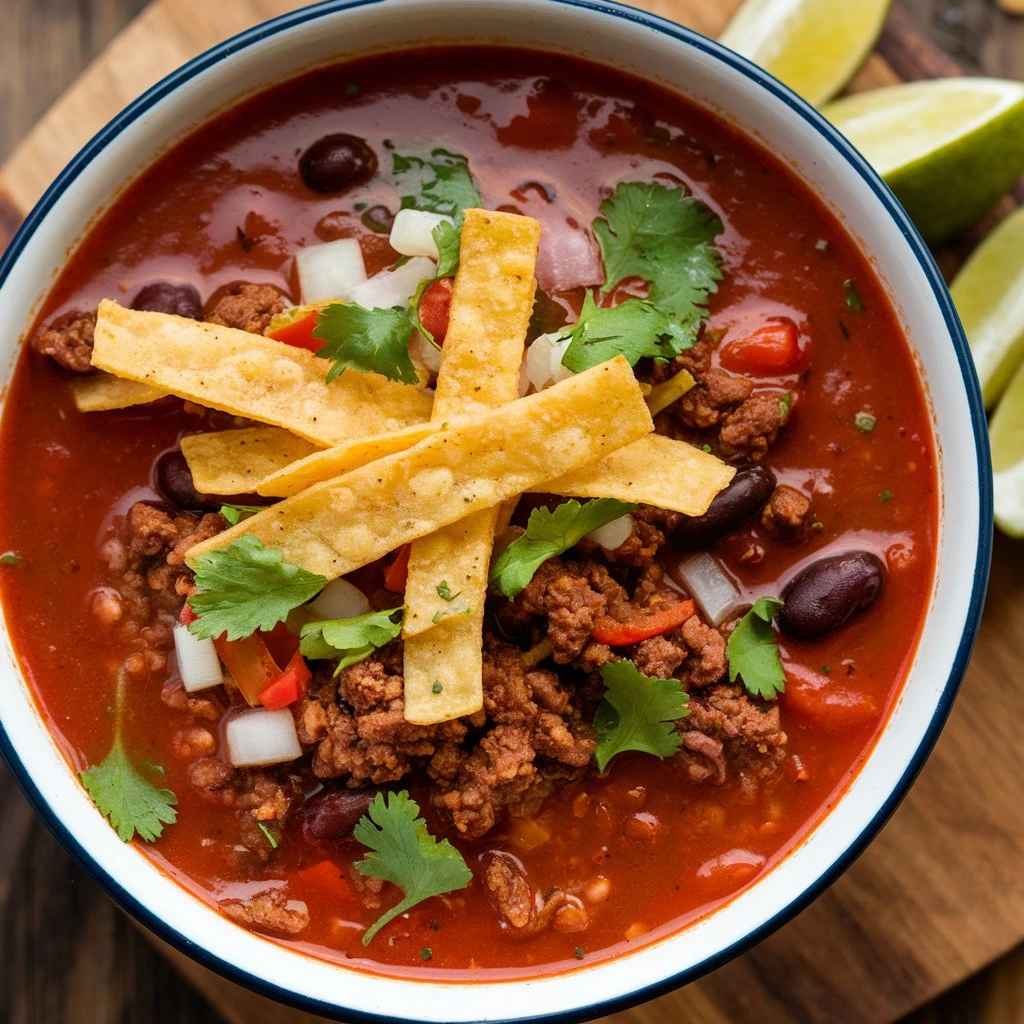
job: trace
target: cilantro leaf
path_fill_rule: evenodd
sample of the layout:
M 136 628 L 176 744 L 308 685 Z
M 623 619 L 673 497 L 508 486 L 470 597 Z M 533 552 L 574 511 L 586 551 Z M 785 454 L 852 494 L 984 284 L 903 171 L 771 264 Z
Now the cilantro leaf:
M 436 350 L 440 351 L 440 347 L 435 341 L 432 334 L 422 323 L 419 313 L 420 302 L 425 292 L 437 278 L 433 277 L 424 277 L 419 283 L 410 300 L 409 311 L 410 322 L 423 338 L 433 346 Z
M 366 659 L 376 650 L 398 636 L 401 631 L 401 619 L 404 609 L 400 607 L 389 610 L 369 613 L 344 619 L 321 620 L 308 623 L 302 627 L 300 634 L 300 651 L 305 657 L 315 660 L 324 660 L 341 657 L 334 674 L 338 675 L 343 669 Z
M 8 551 L 0 555 L 0 566 L 11 567 L 20 565 L 22 558 L 19 554 L 13 551 Z
M 437 594 L 444 600 L 449 602 L 458 597 L 461 593 L 461 591 L 454 593 L 452 592 L 447 580 L 442 580 L 436 587 Z
M 469 170 L 467 157 L 441 148 L 434 148 L 427 159 L 418 156 L 393 154 L 392 172 L 398 178 L 402 208 L 415 208 L 454 217 L 467 208 L 482 206 L 482 198 Z
M 580 372 L 623 354 L 633 367 L 641 357 L 649 357 L 668 361 L 695 344 L 700 325 L 697 315 L 691 315 L 684 324 L 670 316 L 648 301 L 632 298 L 610 308 L 598 307 L 588 291 L 585 297 L 578 322 L 569 334 L 571 341 L 562 359 L 562 364 L 574 372 Z
M 366 858 L 355 863 L 355 867 L 362 875 L 392 882 L 404 892 L 404 898 L 374 922 L 363 936 L 362 943 L 367 946 L 380 929 L 393 919 L 429 897 L 465 888 L 472 878 L 472 873 L 459 852 L 446 840 L 439 841 L 429 834 L 417 803 L 404 791 L 388 792 L 386 802 L 382 792 L 376 795 L 367 812 L 356 825 L 353 834 L 355 839 L 371 851 Z
M 730 681 L 735 682 L 738 676 L 749 693 L 767 700 L 772 700 L 785 690 L 785 678 L 772 625 L 773 618 L 783 606 L 783 602 L 777 598 L 763 597 L 756 601 L 750 610 L 740 621 L 729 637 L 726 649 Z
M 254 515 L 263 510 L 261 507 L 253 506 L 224 504 L 220 507 L 220 514 L 232 525 L 236 525 L 240 522 Z
M 709 294 L 715 292 L 721 276 L 721 256 L 714 244 L 714 238 L 724 230 L 721 221 L 702 201 L 687 195 L 682 187 L 671 188 L 655 183 L 630 182 L 618 184 L 611 197 L 600 204 L 603 217 L 593 220 L 592 227 L 601 247 L 606 273 L 602 291 L 608 293 L 620 280 L 636 276 L 650 282 L 649 301 L 664 311 L 685 321 L 702 313 Z
M 417 372 L 408 352 L 409 336 L 414 327 L 409 309 L 398 306 L 385 309 L 380 308 L 368 309 L 355 303 L 331 303 L 319 312 L 312 336 L 326 343 L 315 354 L 334 362 L 326 378 L 328 384 L 349 368 L 362 373 L 375 372 L 391 379 L 410 384 L 418 384 Z
M 599 669 L 606 688 L 604 697 L 596 712 L 594 725 L 599 740 L 594 754 L 600 772 L 604 772 L 609 762 L 618 754 L 627 751 L 640 751 L 663 758 L 675 755 L 683 741 L 675 727 L 675 722 L 689 714 L 688 697 L 679 680 L 645 676 L 630 659 L 607 662 Z
M 175 823 L 177 798 L 171 790 L 155 786 L 132 765 L 123 746 L 121 735 L 121 724 L 127 683 L 123 669 L 118 676 L 115 704 L 116 723 L 113 743 L 110 751 L 102 762 L 79 773 L 82 784 L 100 813 L 108 819 L 122 841 L 128 842 L 137 834 L 147 842 L 153 842 L 163 833 L 164 824 Z
M 451 224 L 446 221 L 438 224 L 432 231 L 432 237 L 438 249 L 439 255 L 435 278 L 447 277 L 454 274 L 458 266 L 460 259 L 461 225 L 461 213 L 457 218 L 456 224 Z
M 533 509 L 525 533 L 510 544 L 491 567 L 490 582 L 504 597 L 513 598 L 526 586 L 542 563 L 572 547 L 593 530 L 632 511 L 637 505 L 601 497 L 582 504 L 574 499 L 561 503 L 553 511 L 543 506 Z
M 227 548 L 204 553 L 188 563 L 196 574 L 195 580 L 198 590 L 187 602 L 198 617 L 187 627 L 192 634 L 201 638 L 217 637 L 224 633 L 229 640 L 241 639 L 259 630 L 269 630 L 285 619 L 290 611 L 314 597 L 326 584 L 326 578 L 285 562 L 281 550 L 264 547 L 256 537 L 246 535 L 234 540 Z

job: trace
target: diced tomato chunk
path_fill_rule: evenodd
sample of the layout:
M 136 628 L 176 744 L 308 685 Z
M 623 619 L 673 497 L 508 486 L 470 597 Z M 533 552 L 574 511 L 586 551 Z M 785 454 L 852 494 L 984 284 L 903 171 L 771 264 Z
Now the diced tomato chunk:
M 223 635 L 214 639 L 214 645 L 221 660 L 250 706 L 260 705 L 260 693 L 282 673 L 259 633 L 237 640 L 229 641 Z
M 314 311 L 302 317 L 267 334 L 267 337 L 295 347 L 306 349 L 314 353 L 324 346 L 324 341 L 313 336 L 313 331 L 318 321 L 318 311 Z
M 179 616 L 179 622 L 183 625 L 187 626 L 194 622 L 198 617 L 187 601 L 183 606 Z
M 793 373 L 801 369 L 802 358 L 797 327 L 790 319 L 780 317 L 766 324 L 746 337 L 730 341 L 721 350 L 720 361 L 726 369 L 734 372 L 768 376 Z
M 448 328 L 453 287 L 453 278 L 440 278 L 432 283 L 425 291 L 420 300 L 418 311 L 421 324 L 432 336 L 437 345 L 443 344 Z
M 384 584 L 387 589 L 395 593 L 404 593 L 408 577 L 408 570 L 411 545 L 405 544 L 398 550 L 397 554 L 384 571 Z
M 307 663 L 297 650 L 283 673 L 260 692 L 259 697 L 263 706 L 269 710 L 278 710 L 294 703 L 304 696 L 311 676 Z
M 787 663 L 785 667 L 786 675 L 786 690 L 778 699 L 786 714 L 794 714 L 811 720 L 820 727 L 847 728 L 868 724 L 878 719 L 879 710 L 873 698 L 826 674 L 813 671 L 805 666 Z
M 290 876 L 289 887 L 297 896 L 301 896 L 303 891 L 314 890 L 323 895 L 333 895 L 337 897 L 346 897 L 354 894 L 351 884 L 338 867 L 329 860 L 324 860 L 295 871 Z

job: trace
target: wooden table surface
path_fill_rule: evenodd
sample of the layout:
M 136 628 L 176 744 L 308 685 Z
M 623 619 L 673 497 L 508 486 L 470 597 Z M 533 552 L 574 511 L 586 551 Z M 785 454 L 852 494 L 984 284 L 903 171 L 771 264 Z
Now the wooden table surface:
M 0 766 L 0 1024 L 173 1024 L 215 1024 L 223 1019 L 192 991 L 64 852 L 34 816 L 4 769 Z M 0 0 L 0 161 L 100 49 L 144 6 L 147 0 Z M 1024 79 L 1024 21 L 1000 13 L 989 0 L 897 0 L 936 44 L 972 72 Z M 1024 955 L 1018 953 L 910 1017 L 904 1024 L 1015 1023 L 1024 1020 Z M 857 956 L 858 949 L 842 951 L 842 956 Z M 872 940 L 864 935 L 865 954 Z M 966 921 L 971 908 L 961 907 Z

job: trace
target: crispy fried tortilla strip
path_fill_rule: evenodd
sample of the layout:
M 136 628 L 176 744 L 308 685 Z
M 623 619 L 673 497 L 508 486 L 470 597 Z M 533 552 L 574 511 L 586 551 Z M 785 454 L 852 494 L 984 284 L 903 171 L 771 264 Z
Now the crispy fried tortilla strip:
M 643 503 L 693 516 L 703 515 L 713 499 L 733 478 L 736 470 L 714 456 L 683 442 L 655 434 L 651 434 L 604 457 L 595 463 L 549 481 L 534 490 L 573 497 L 604 497 Z
M 152 387 L 148 385 L 103 373 L 71 380 L 71 388 L 76 407 L 80 412 L 92 412 L 116 410 L 155 401 L 166 396 L 167 392 Z
M 233 495 L 254 493 L 259 482 L 273 472 L 304 458 L 316 450 L 313 445 L 288 431 L 275 427 L 255 427 L 186 435 L 181 438 L 180 447 L 191 472 L 195 488 L 202 493 L 214 495 Z
M 434 423 L 484 407 L 495 408 L 517 399 L 526 338 L 536 290 L 534 273 L 541 229 L 537 221 L 513 214 L 468 210 L 461 233 L 460 264 L 454 284 L 450 316 L 431 419 Z M 405 717 L 410 722 L 429 723 L 453 719 L 479 710 L 483 703 L 482 670 L 482 616 L 499 507 L 495 505 L 413 542 L 410 553 L 403 620 Z M 431 635 L 438 623 L 461 617 L 464 623 L 446 625 L 444 645 Z M 448 677 L 437 693 L 438 676 L 443 671 Z
M 654 386 L 646 396 L 646 400 L 653 416 L 662 411 L 685 394 L 695 386 L 695 380 L 688 370 L 683 369 L 670 378 Z
M 285 561 L 332 579 L 378 558 L 404 544 L 483 509 L 493 507 L 555 476 L 586 465 L 649 433 L 654 425 L 628 362 L 621 356 L 541 392 L 452 425 L 406 451 L 380 459 L 333 480 L 317 484 L 191 549 L 190 557 L 225 546 L 242 535 L 255 535 L 265 546 L 281 550 Z
M 327 446 L 360 437 L 383 433 L 428 420 L 432 398 L 419 388 L 390 380 L 377 374 L 347 370 L 329 385 L 324 381 L 330 364 L 309 352 L 247 332 L 159 313 L 132 311 L 106 299 L 99 306 L 92 361 L 94 366 L 130 380 L 135 380 L 205 406 L 285 428 L 315 444 Z
M 340 475 L 382 457 L 406 450 L 441 429 L 441 424 L 419 424 L 389 433 L 358 439 L 322 451 L 314 451 L 297 461 L 284 462 L 261 481 L 256 489 L 259 494 L 267 496 L 289 497 L 314 484 Z

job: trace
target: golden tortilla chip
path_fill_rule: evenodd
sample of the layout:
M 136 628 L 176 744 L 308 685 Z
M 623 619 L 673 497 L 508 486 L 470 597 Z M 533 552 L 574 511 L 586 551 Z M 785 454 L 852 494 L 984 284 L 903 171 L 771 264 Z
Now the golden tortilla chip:
M 150 402 L 166 397 L 166 392 L 138 382 L 117 377 L 104 373 L 73 379 L 70 384 L 76 407 L 80 412 L 92 412 L 116 410 Z
M 275 427 L 255 427 L 193 434 L 182 437 L 180 446 L 192 475 L 194 487 L 201 493 L 216 495 L 254 494 L 260 482 L 269 475 L 304 458 L 317 450 L 310 443 L 285 430 Z
M 441 429 L 441 424 L 419 424 L 389 433 L 358 439 L 324 450 L 311 451 L 307 456 L 294 461 L 284 462 L 261 481 L 256 489 L 257 493 L 267 496 L 290 497 L 311 485 L 340 475 L 382 457 L 406 450 Z
M 656 434 L 651 434 L 602 458 L 593 464 L 548 481 L 542 486 L 532 490 L 574 497 L 603 497 L 643 503 L 693 516 L 703 515 L 715 496 L 733 479 L 736 470 L 714 456 L 683 442 Z
M 695 386 L 695 380 L 687 369 L 683 369 L 670 378 L 658 384 L 654 385 L 646 396 L 647 403 L 653 416 L 662 411 L 685 394 Z
M 428 420 L 433 399 L 418 387 L 392 381 L 380 375 L 347 370 L 329 385 L 325 380 L 330 364 L 309 352 L 247 332 L 165 314 L 128 310 L 107 299 L 99 305 L 92 364 L 115 375 L 144 383 L 205 406 L 285 428 L 315 444 L 327 446 L 360 437 L 383 433 Z
M 282 552 L 284 560 L 331 579 L 369 563 L 411 541 L 483 509 L 490 508 L 544 482 L 552 476 L 580 468 L 649 433 L 654 425 L 628 362 L 620 356 L 536 394 L 452 425 L 403 452 L 378 460 L 335 479 L 314 486 L 243 521 L 236 526 L 191 549 L 190 557 L 225 546 L 247 534 Z
M 422 725 L 433 724 L 470 714 L 482 707 L 482 630 L 483 608 L 482 604 L 468 615 L 441 622 L 438 626 L 405 641 L 403 665 L 404 687 L 404 718 L 410 723 Z

